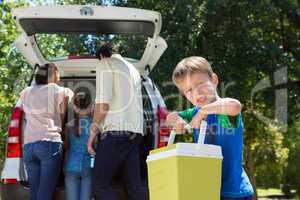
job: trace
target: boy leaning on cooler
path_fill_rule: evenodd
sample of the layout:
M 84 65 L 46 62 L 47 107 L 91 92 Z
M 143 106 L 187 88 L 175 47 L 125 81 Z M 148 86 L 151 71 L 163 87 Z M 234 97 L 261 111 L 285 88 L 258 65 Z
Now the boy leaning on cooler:
M 242 165 L 243 163 L 243 124 L 241 112 L 241 104 L 238 100 L 231 98 L 220 98 L 217 93 L 217 88 L 219 80 L 217 75 L 213 71 L 207 60 L 202 57 L 193 56 L 184 59 L 179 62 L 173 72 L 173 81 L 179 90 L 195 107 L 179 112 L 172 112 L 167 117 L 167 123 L 175 129 L 176 133 L 185 133 L 184 125 L 188 122 L 192 128 L 199 128 L 202 120 L 207 120 L 207 130 L 205 139 L 205 143 L 217 145 L 222 147 L 223 160 L 222 167 L 222 171 L 221 200 L 248 200 L 252 199 L 253 189 L 248 177 Z M 198 136 L 194 133 L 193 138 L 196 143 Z

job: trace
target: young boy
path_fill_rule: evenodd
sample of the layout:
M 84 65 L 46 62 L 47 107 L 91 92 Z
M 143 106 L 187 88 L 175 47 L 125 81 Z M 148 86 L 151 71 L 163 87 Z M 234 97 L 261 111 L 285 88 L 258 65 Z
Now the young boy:
M 173 81 L 177 87 L 184 95 L 195 107 L 179 112 L 170 113 L 167 117 L 167 123 L 173 127 L 177 133 L 184 133 L 184 126 L 188 121 L 192 128 L 199 128 L 202 120 L 204 119 L 208 122 L 205 143 L 218 145 L 222 147 L 223 160 L 222 167 L 222 175 L 221 200 L 252 200 L 253 189 L 248 177 L 242 166 L 243 158 L 243 124 L 241 114 L 241 105 L 238 100 L 231 98 L 220 98 L 217 93 L 218 77 L 213 71 L 207 60 L 201 57 L 192 56 L 184 59 L 178 63 L 173 73 Z M 197 142 L 197 135 L 193 135 L 194 141 Z

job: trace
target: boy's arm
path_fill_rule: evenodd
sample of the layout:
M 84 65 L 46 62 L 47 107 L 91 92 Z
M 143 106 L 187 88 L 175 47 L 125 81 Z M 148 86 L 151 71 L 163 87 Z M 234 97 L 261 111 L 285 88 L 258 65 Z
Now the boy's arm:
M 224 99 L 219 99 L 216 101 L 212 103 L 202 107 L 198 113 L 196 114 L 191 123 L 191 127 L 195 128 L 199 128 L 202 119 L 203 119 L 207 116 L 205 115 L 214 114 L 219 114 L 231 116 L 236 116 L 241 112 L 241 108 L 242 108 L 241 104 L 238 100 L 231 98 L 222 98 Z
M 224 99 L 219 99 L 216 101 L 201 108 L 200 112 L 205 115 L 212 114 L 221 114 L 230 116 L 234 116 L 238 115 L 241 111 L 242 105 L 241 107 L 241 103 L 237 100 L 232 98 L 222 98 Z

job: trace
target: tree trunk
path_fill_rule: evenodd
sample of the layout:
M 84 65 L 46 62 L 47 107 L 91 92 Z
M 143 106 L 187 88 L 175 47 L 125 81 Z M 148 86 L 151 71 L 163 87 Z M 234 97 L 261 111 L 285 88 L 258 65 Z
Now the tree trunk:
M 246 142 L 245 149 L 245 153 L 246 157 L 245 162 L 245 169 L 249 177 L 254 190 L 254 193 L 253 200 L 257 200 L 258 199 L 257 194 L 256 186 L 255 169 L 252 153 L 251 148 L 251 143 L 249 140 Z

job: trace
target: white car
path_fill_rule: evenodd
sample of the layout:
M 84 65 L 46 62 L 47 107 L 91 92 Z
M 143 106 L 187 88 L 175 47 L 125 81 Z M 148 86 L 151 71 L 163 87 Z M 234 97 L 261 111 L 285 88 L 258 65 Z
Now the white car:
M 93 97 L 95 93 L 95 66 L 98 61 L 94 54 L 97 46 L 103 40 L 110 40 L 119 45 L 121 54 L 138 69 L 142 78 L 142 91 L 143 95 L 145 126 L 144 144 L 141 148 L 142 163 L 141 164 L 145 186 L 147 187 L 146 165 L 145 160 L 149 150 L 166 145 L 170 131 L 163 125 L 167 113 L 164 101 L 159 91 L 148 75 L 154 67 L 167 47 L 166 41 L 159 36 L 162 23 L 162 19 L 160 13 L 153 11 L 132 8 L 93 6 L 59 6 L 54 6 L 47 6 L 31 7 L 14 9 L 12 14 L 21 34 L 16 40 L 15 44 L 27 61 L 34 67 L 36 63 L 41 64 L 48 62 L 54 62 L 58 67 L 61 74 L 61 84 L 74 90 L 78 88 L 87 88 Z M 12 112 L 11 121 L 8 130 L 6 157 L 4 167 L 1 174 L 1 200 L 22 200 L 29 199 L 29 191 L 26 172 L 22 156 L 23 127 L 26 122 L 26 116 L 20 107 L 18 102 Z M 56 199 L 64 199 L 64 179 L 62 172 L 57 188 Z M 127 199 L 123 187 L 116 176 L 116 187 L 120 188 L 121 199 Z M 136 51 L 137 44 L 142 44 L 143 48 Z M 31 80 L 28 85 L 35 84 Z M 123 47 L 126 42 L 127 46 Z

